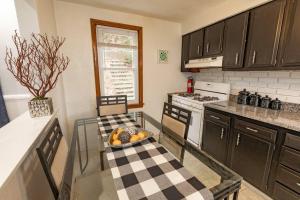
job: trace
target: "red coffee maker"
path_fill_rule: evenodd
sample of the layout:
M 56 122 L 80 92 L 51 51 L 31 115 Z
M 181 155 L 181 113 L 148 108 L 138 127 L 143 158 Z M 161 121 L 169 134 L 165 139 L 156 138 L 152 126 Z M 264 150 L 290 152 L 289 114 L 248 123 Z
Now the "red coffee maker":
M 189 76 L 191 77 L 188 77 L 187 84 L 187 93 L 193 93 L 193 83 L 194 85 L 193 77 Z

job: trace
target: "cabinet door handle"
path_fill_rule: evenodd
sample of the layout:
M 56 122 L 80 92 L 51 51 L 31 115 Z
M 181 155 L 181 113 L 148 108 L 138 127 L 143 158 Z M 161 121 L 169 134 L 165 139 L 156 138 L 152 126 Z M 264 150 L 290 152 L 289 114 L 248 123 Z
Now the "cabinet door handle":
M 239 53 L 236 53 L 235 60 L 235 65 L 239 64 L 238 63 L 239 57 Z
M 300 182 L 298 183 L 295 184 L 300 187 Z
M 198 44 L 197 49 L 197 53 L 199 56 L 200 52 L 200 46 Z
M 252 64 L 255 64 L 256 58 L 256 51 L 254 49 L 252 57 Z
M 236 145 L 237 146 L 239 146 L 240 142 L 240 134 L 238 134 Z
M 206 46 L 206 52 L 209 52 L 210 45 L 209 41 Z
M 257 133 L 258 131 L 258 130 L 247 127 L 246 128 L 247 130 Z
M 210 115 L 210 117 L 215 119 L 220 120 L 220 118 L 213 115 Z
M 224 135 L 224 128 L 222 128 L 221 137 L 221 141 L 223 139 Z

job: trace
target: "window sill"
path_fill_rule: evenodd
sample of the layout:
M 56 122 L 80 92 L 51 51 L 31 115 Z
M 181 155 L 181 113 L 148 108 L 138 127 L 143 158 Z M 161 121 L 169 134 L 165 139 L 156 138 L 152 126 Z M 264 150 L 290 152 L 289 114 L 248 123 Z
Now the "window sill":
M 144 106 L 144 103 L 138 103 L 136 104 L 130 104 L 128 105 L 128 109 L 141 108 Z

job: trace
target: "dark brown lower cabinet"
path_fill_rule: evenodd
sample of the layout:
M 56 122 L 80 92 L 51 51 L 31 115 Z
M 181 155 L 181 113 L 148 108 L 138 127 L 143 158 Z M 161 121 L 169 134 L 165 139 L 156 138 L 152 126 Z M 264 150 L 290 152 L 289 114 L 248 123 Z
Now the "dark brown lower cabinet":
M 274 187 L 274 191 L 273 196 L 274 200 L 298 200 L 300 199 L 300 195 L 289 189 L 281 184 L 276 182 Z
M 204 128 L 203 141 L 206 141 L 202 143 L 202 149 L 213 157 L 220 162 L 225 164 L 227 156 L 227 151 L 228 131 L 228 126 L 211 121 L 207 120 L 206 120 L 204 124 Z
M 202 149 L 217 160 L 225 164 L 244 178 L 245 180 L 271 197 L 276 200 L 300 200 L 300 133 L 250 119 L 210 108 L 205 108 L 202 141 Z
M 235 129 L 233 139 L 233 145 L 230 164 L 232 169 L 238 173 L 247 181 L 260 189 L 264 191 L 267 189 L 267 179 L 269 174 L 271 161 L 273 153 L 274 145 L 271 143 L 251 135 Z

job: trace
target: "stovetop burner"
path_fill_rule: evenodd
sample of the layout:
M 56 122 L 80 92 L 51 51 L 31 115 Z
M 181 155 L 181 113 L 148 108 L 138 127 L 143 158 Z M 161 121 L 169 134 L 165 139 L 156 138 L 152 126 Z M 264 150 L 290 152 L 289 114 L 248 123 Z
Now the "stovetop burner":
M 220 99 L 218 97 L 208 96 L 201 96 L 201 94 L 199 93 L 181 93 L 177 95 L 179 95 L 179 96 L 188 98 L 194 100 L 201 102 L 203 102 L 216 101 Z
M 218 97 L 206 96 L 194 96 L 193 100 L 199 101 L 201 102 L 212 101 L 216 101 L 220 99 Z
M 178 95 L 178 96 L 185 97 L 192 97 L 195 95 L 192 93 L 181 93 L 179 94 Z
M 197 97 L 201 95 L 197 93 L 196 93 L 179 93 L 178 96 L 185 97 Z

